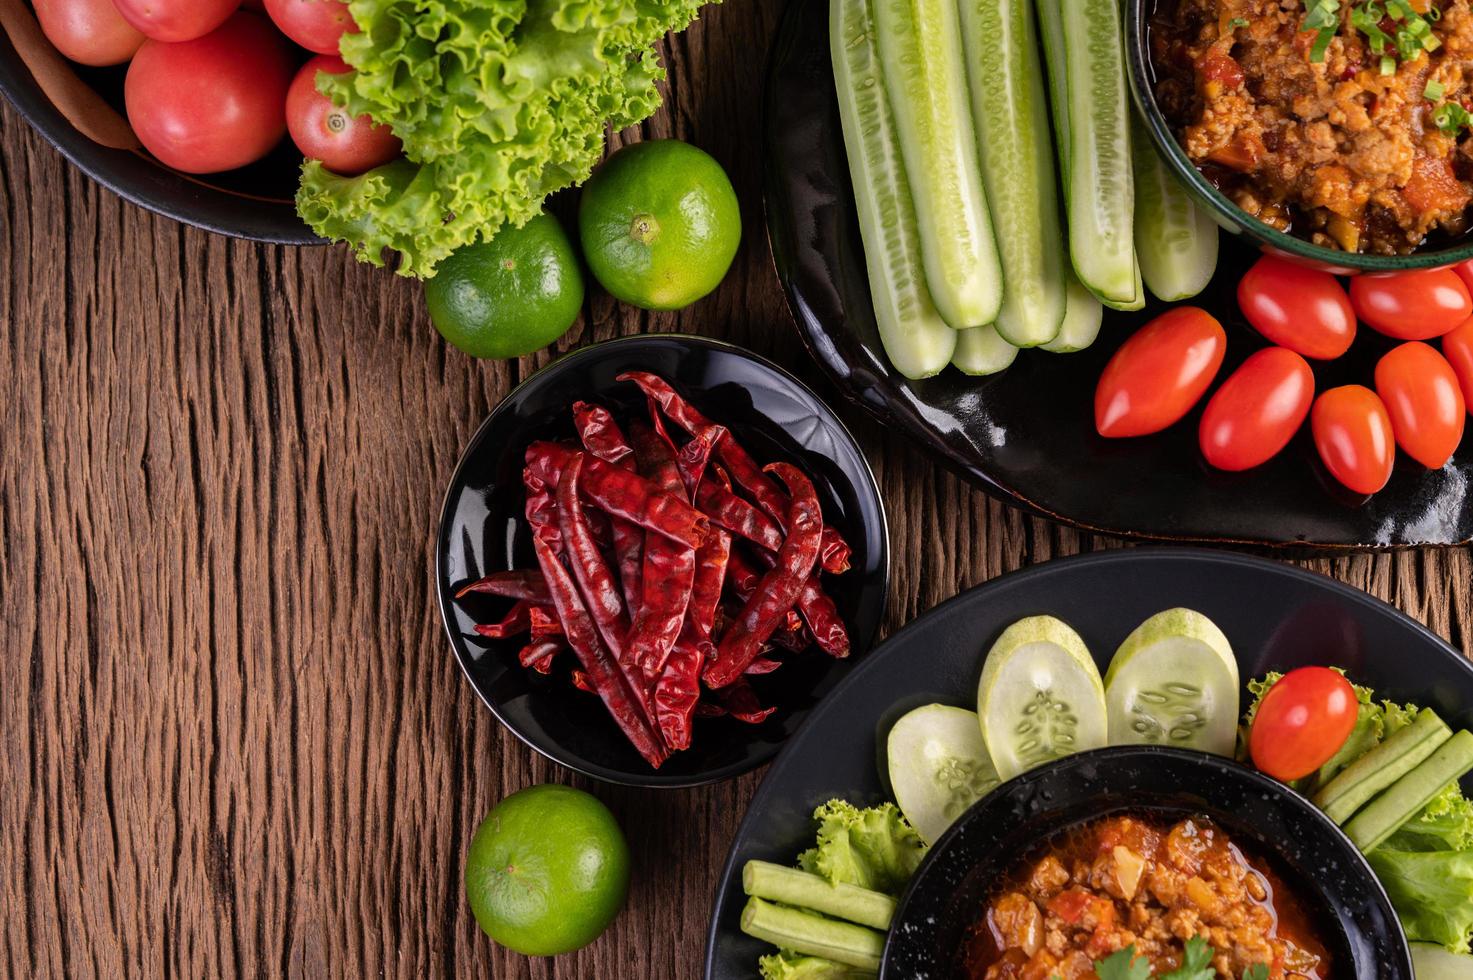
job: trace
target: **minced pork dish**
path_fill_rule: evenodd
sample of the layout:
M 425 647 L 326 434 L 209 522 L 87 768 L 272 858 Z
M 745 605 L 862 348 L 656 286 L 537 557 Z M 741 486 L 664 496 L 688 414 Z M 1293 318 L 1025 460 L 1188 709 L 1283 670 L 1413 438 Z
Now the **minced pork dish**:
M 1244 211 L 1272 226 L 1330 248 L 1378 254 L 1405 254 L 1433 235 L 1442 240 L 1465 232 L 1473 187 L 1473 13 L 1467 0 L 1161 0 L 1151 24 L 1151 52 L 1157 77 L 1156 97 L 1192 162 Z

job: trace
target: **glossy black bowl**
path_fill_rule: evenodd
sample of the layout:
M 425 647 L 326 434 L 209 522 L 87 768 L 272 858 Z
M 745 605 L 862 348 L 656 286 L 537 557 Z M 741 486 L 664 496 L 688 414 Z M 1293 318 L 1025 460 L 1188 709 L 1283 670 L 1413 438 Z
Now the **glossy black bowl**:
M 888 535 L 880 493 L 864 455 L 843 424 L 812 391 L 783 369 L 739 347 L 693 336 L 649 335 L 614 340 L 575 351 L 544 368 L 508 395 L 486 420 L 465 451 L 446 496 L 437 544 L 436 581 L 440 608 L 448 636 L 466 676 L 499 720 L 528 745 L 566 767 L 609 782 L 652 787 L 679 787 L 713 782 L 746 772 L 771 758 L 818 702 L 869 649 L 884 608 L 888 583 Z M 788 461 L 802 468 L 816 485 L 826 520 L 842 533 L 853 549 L 851 570 L 823 580 L 850 631 L 851 657 L 840 661 L 810 650 L 772 674 L 750 678 L 761 702 L 778 710 L 757 727 L 725 718 L 697 719 L 692 746 L 653 771 L 626 741 L 597 698 L 572 688 L 565 667 L 545 677 L 519 667 L 516 657 L 522 641 L 489 641 L 474 633 L 474 624 L 498 620 L 510 602 L 476 594 L 457 601 L 453 595 L 464 585 L 492 571 L 536 566 L 523 514 L 522 468 L 525 447 L 534 440 L 573 438 L 570 408 L 578 399 L 604 404 L 621 420 L 645 415 L 645 400 L 635 385 L 616 381 L 616 375 L 631 369 L 649 370 L 667 379 L 707 416 L 727 426 L 759 462 Z
M 218 174 L 192 175 L 171 170 L 144 151 L 117 149 L 100 145 L 79 131 L 51 102 L 20 57 L 9 36 L 0 31 L 0 92 L 39 134 L 92 179 L 127 200 L 156 213 L 213 232 L 255 241 L 299 245 L 325 243 L 296 214 L 294 199 L 302 156 L 287 137 L 265 158 L 245 168 Z M 117 111 L 124 114 L 123 84 L 127 66 L 95 69 L 73 64 L 75 73 Z
M 1207 817 L 1249 855 L 1266 863 L 1299 900 L 1317 937 L 1329 952 L 1337 980 L 1413 980 L 1406 938 L 1383 888 L 1359 851 L 1321 811 L 1280 783 L 1229 760 L 1197 752 L 1150 746 L 1099 749 L 1053 762 L 1011 780 L 967 811 L 933 846 L 900 901 L 884 953 L 881 980 L 948 980 L 965 975 L 959 967 L 964 940 L 994 892 L 1034 850 L 1067 829 L 1112 814 L 1131 813 L 1173 822 L 1188 817 Z

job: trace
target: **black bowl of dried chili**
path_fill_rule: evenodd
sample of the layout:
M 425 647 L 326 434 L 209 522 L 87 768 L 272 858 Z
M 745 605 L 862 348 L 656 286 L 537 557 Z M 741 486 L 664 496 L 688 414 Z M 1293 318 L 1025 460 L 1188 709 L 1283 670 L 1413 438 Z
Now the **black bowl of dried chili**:
M 1205 935 L 1217 966 L 1225 958 L 1232 977 L 1257 974 L 1243 962 L 1260 963 L 1269 948 L 1280 975 L 1322 980 L 1413 980 L 1407 941 L 1383 888 L 1358 850 L 1324 814 L 1289 788 L 1234 761 L 1198 752 L 1153 746 L 1127 746 L 1079 753 L 1036 768 L 1006 783 L 972 807 L 933 846 L 900 901 L 885 950 L 880 980 L 993 976 L 987 970 L 998 961 L 1059 958 L 1052 968 L 1061 976 L 1077 976 L 1074 966 L 1102 962 L 1129 942 L 1159 976 L 1180 967 L 1184 935 Z M 1092 890 L 1099 893 L 1100 913 L 1127 902 L 1130 917 L 1110 923 L 1111 915 L 1091 915 Z M 1126 976 L 1127 956 L 1116 956 L 1114 975 Z M 1032 909 L 1033 922 L 1011 912 Z
M 883 611 L 888 583 L 888 535 L 878 487 L 857 442 L 818 396 L 785 370 L 739 347 L 694 336 L 627 337 L 575 351 L 538 372 L 498 405 L 468 446 L 452 481 L 442 513 L 436 564 L 440 608 L 450 640 L 465 674 L 498 719 L 528 745 L 560 764 L 599 779 L 638 786 L 681 787 L 728 779 L 766 762 L 871 643 Z

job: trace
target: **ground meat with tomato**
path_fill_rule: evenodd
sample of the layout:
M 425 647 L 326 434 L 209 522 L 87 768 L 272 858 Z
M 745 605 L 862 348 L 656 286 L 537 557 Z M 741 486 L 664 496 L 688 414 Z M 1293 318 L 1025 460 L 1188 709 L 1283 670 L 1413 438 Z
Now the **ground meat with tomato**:
M 1419 247 L 1430 234 L 1455 235 L 1466 231 L 1473 190 L 1473 143 L 1466 128 L 1438 129 L 1433 115 L 1444 102 L 1473 108 L 1473 15 L 1468 0 L 1410 0 L 1436 40 L 1436 49 L 1386 61 L 1350 19 L 1356 4 L 1341 3 L 1339 27 L 1316 61 L 1316 31 L 1303 29 L 1307 6 L 1300 0 L 1161 0 L 1152 21 L 1151 46 L 1157 73 L 1157 99 L 1191 160 L 1228 196 L 1253 217 L 1327 247 L 1357 252 L 1403 255 Z M 1379 26 L 1392 37 L 1402 25 L 1387 19 Z

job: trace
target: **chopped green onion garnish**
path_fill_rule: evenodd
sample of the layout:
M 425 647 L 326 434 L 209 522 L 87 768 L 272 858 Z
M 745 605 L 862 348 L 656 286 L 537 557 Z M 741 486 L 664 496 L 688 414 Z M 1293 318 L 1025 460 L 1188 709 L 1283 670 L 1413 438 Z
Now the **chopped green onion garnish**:
M 1340 0 L 1304 0 L 1307 14 L 1302 24 L 1302 30 L 1318 32 L 1309 52 L 1310 62 L 1324 62 L 1329 44 L 1339 29 L 1340 23 L 1339 12 Z
M 1424 90 L 1424 98 L 1428 100 L 1434 102 L 1440 101 L 1445 93 L 1445 87 L 1441 82 L 1434 80 L 1429 80 Z
M 1229 22 L 1229 26 L 1234 29 L 1241 28 L 1249 26 L 1249 22 L 1247 19 L 1240 17 L 1235 17 Z
M 1446 102 L 1436 107 L 1432 114 L 1433 123 L 1445 134 L 1449 136 L 1455 136 L 1459 130 L 1468 126 L 1473 122 L 1473 116 L 1462 106 L 1453 102 Z

